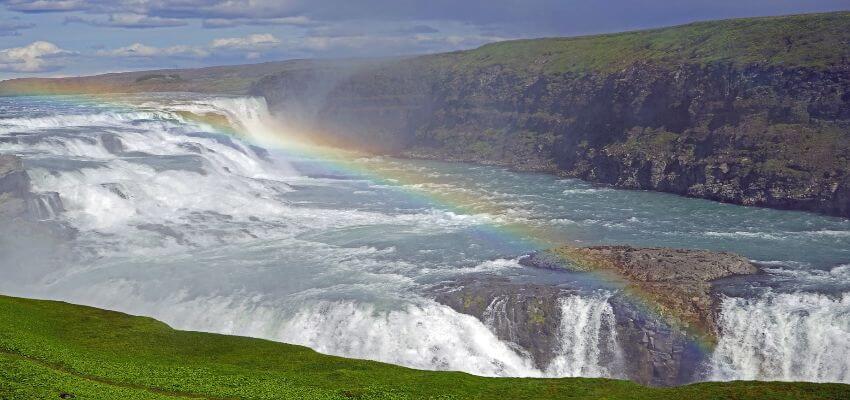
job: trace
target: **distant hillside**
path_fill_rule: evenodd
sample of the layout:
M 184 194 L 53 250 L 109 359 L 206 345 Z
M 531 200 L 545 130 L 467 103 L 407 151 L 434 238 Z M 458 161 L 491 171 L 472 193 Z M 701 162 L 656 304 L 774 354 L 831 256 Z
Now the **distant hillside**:
M 96 91 L 192 91 L 249 94 L 265 97 L 275 113 L 332 143 L 403 156 L 495 164 L 523 170 L 545 171 L 626 188 L 657 190 L 739 204 L 806 210 L 850 217 L 850 12 L 700 22 L 668 28 L 592 36 L 509 41 L 486 45 L 473 50 L 389 60 L 351 61 L 296 61 L 192 70 L 170 70 L 63 79 L 15 80 L 0 82 L 0 94 L 89 92 Z
M 29 78 L 13 79 L 0 82 L 0 95 L 105 93 L 150 92 L 175 91 L 230 94 L 245 94 L 251 85 L 261 78 L 271 74 L 318 68 L 331 64 L 353 68 L 360 64 L 364 65 L 375 61 L 339 60 L 330 61 L 310 60 L 291 60 L 256 64 L 186 69 L 170 69 L 107 74 L 82 77 L 56 78 Z
M 416 62 L 426 62 L 437 68 L 449 68 L 456 71 L 468 69 L 474 70 L 498 65 L 518 71 L 549 74 L 615 72 L 638 62 L 670 67 L 685 64 L 699 64 L 722 63 L 809 67 L 826 67 L 847 63 L 850 58 L 850 11 L 836 13 L 738 19 L 693 23 L 674 27 L 601 35 L 509 41 L 489 44 L 474 50 L 425 57 Z

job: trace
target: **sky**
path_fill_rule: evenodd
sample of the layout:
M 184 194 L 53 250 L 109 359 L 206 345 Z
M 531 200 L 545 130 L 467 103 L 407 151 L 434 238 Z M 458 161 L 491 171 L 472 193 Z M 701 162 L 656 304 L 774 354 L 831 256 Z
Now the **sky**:
M 45 77 L 83 75 L 123 71 L 249 63 L 301 58 L 337 58 L 409 55 L 468 49 L 495 41 L 524 38 L 579 35 L 623 31 L 681 24 L 696 21 L 740 17 L 850 10 L 850 0 L 559 0 L 137 0 L 0 0 L 0 79 L 33 76 Z

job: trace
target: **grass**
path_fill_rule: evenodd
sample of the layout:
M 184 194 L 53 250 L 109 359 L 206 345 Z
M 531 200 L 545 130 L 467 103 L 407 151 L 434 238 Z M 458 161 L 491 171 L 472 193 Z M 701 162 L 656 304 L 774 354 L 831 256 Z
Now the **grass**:
M 639 62 L 665 66 L 692 64 L 726 63 L 743 65 L 757 63 L 768 65 L 803 66 L 822 68 L 847 62 L 850 53 L 850 11 L 833 13 L 735 19 L 703 22 L 665 28 L 610 34 L 574 37 L 506 41 L 489 44 L 474 50 L 419 57 L 421 61 L 430 61 L 434 67 L 474 71 L 484 67 L 499 65 L 515 70 L 533 73 L 601 73 L 617 71 Z
M 586 399 L 843 399 L 850 398 L 850 386 L 837 384 L 744 382 L 698 384 L 675 388 L 647 388 L 627 381 L 575 378 L 550 379 L 484 378 L 457 372 L 422 371 L 370 361 L 348 359 L 320 354 L 304 347 L 248 338 L 175 330 L 156 320 L 59 302 L 0 296 L 0 399 L 54 399 L 73 396 L 78 399 L 381 399 Z

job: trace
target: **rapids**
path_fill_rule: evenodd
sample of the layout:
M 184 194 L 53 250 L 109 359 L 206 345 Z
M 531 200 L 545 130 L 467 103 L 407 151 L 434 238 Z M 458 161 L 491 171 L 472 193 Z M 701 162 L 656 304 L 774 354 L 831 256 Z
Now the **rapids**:
M 506 227 L 516 223 L 545 228 L 566 242 L 582 245 L 625 243 L 644 246 L 690 247 L 734 251 L 764 264 L 768 273 L 758 282 L 732 288 L 723 304 L 720 323 L 723 333 L 711 358 L 709 379 L 760 379 L 850 382 L 850 221 L 806 213 L 742 207 L 649 192 L 616 190 L 547 175 L 518 173 L 492 167 L 362 156 L 338 164 L 322 153 L 287 147 L 261 99 L 161 93 L 110 98 L 44 97 L 0 98 L 0 152 L 22 155 L 36 190 L 58 192 L 65 212 L 44 212 L 41 217 L 76 228 L 78 233 L 62 262 L 32 274 L 18 274 L 6 260 L 27 256 L 33 266 L 42 262 L 31 254 L 0 254 L 0 293 L 56 299 L 155 317 L 177 328 L 252 336 L 309 346 L 323 353 L 384 361 L 418 368 L 461 371 L 490 376 L 623 376 L 618 369 L 619 346 L 607 297 L 618 289 L 603 282 L 576 281 L 588 291 L 561 299 L 560 349 L 547 369 L 537 368 L 524 350 L 495 336 L 487 322 L 500 318 L 498 304 L 492 305 L 484 322 L 432 301 L 426 294 L 429 286 L 470 274 L 487 273 L 519 281 L 552 282 L 566 278 L 551 271 L 530 270 L 519 265 L 516 258 L 536 248 L 532 240 Z M 451 199 L 473 199 L 461 207 Z

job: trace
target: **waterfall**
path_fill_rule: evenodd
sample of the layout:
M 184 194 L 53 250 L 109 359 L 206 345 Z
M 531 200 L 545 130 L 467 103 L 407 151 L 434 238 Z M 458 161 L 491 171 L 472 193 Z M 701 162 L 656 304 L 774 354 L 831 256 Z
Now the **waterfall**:
M 267 152 L 261 146 L 277 144 L 282 134 L 262 99 L 175 94 L 127 98 L 132 106 L 39 103 L 39 112 L 23 112 L 0 120 L 0 152 L 21 155 L 35 194 L 27 198 L 27 211 L 44 225 L 59 224 L 75 231 L 73 242 L 59 257 L 47 250 L 59 248 L 47 234 L 17 231 L 10 223 L 0 266 L 0 288 L 5 293 L 69 301 L 159 318 L 177 328 L 253 336 L 301 344 L 332 354 L 385 361 L 418 368 L 458 370 L 480 375 L 621 377 L 625 370 L 623 348 L 632 354 L 623 328 L 619 340 L 609 294 L 565 292 L 495 292 L 489 306 L 477 297 L 468 299 L 481 320 L 432 301 L 428 291 L 431 284 L 484 274 L 530 283 L 518 263 L 494 258 L 513 253 L 517 244 L 494 243 L 487 218 L 459 213 L 383 182 L 339 171 L 334 164 L 290 148 Z M 850 295 L 782 294 L 753 299 L 726 298 L 719 316 L 722 335 L 710 361 L 712 379 L 767 379 L 850 382 Z M 481 179 L 483 193 L 510 204 L 510 214 L 492 214 L 508 221 L 530 209 L 549 221 L 567 211 L 561 192 L 575 185 L 478 167 L 455 171 L 455 167 L 416 166 L 415 171 L 467 184 Z M 641 194 L 605 189 L 603 198 L 582 186 L 582 215 L 569 215 L 571 235 L 595 241 L 603 232 L 618 241 L 620 229 L 636 237 L 648 229 L 665 232 L 670 225 L 644 225 L 629 232 L 620 210 Z M 811 239 L 816 253 L 843 243 L 847 228 L 817 216 L 804 216 L 820 228 Z M 814 277 L 830 285 L 846 281 L 847 265 Z M 648 224 L 670 204 L 690 204 L 683 198 L 645 211 Z M 717 224 L 734 224 L 736 219 L 760 220 L 732 212 Z M 294 162 L 306 172 L 300 176 L 288 163 Z M 777 228 L 769 224 L 757 228 L 773 232 Z M 613 198 L 617 209 L 605 208 Z
M 575 295 L 559 299 L 559 303 L 562 313 L 560 327 L 560 346 L 548 368 L 547 375 L 558 376 L 605 377 L 613 377 L 622 363 L 622 356 L 617 339 L 614 312 L 606 296 L 599 295 L 585 296 Z
M 711 359 L 712 369 L 711 380 L 762 380 L 836 382 L 850 383 L 850 294 L 834 297 L 822 294 L 796 293 L 792 294 L 776 294 L 754 299 L 728 298 L 723 301 L 719 322 L 722 334 Z
M 27 199 L 27 205 L 31 216 L 38 220 L 46 220 L 56 218 L 59 213 L 63 211 L 63 206 L 59 194 L 55 192 L 47 192 L 45 193 L 38 193 Z

